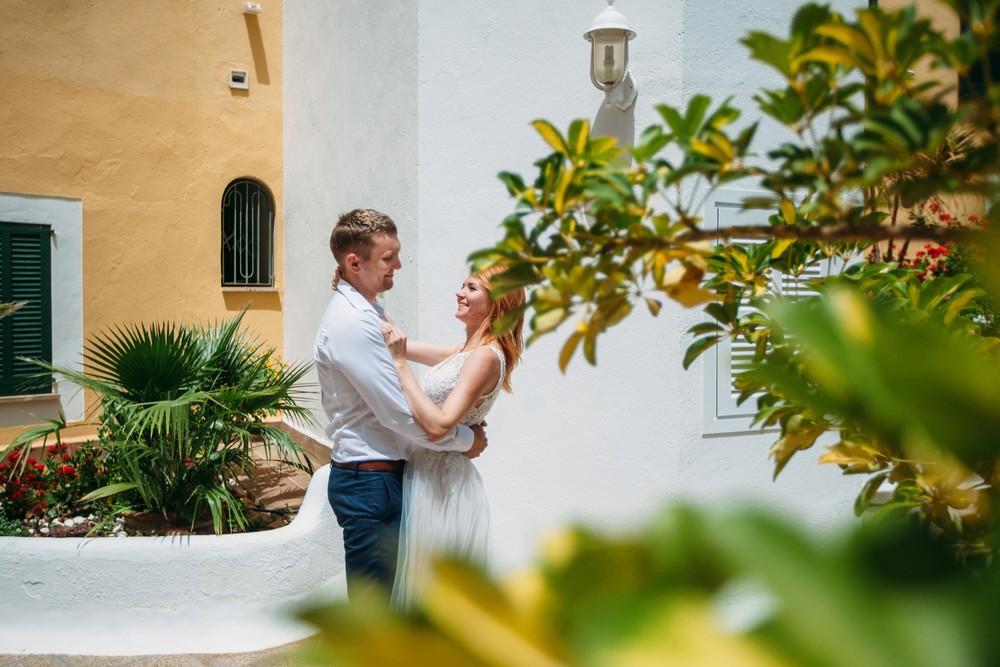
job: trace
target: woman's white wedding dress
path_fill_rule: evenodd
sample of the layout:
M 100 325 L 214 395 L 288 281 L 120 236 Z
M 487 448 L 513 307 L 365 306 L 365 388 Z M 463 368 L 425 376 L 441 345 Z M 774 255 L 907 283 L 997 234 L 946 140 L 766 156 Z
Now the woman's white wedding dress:
M 433 559 L 440 555 L 453 557 L 485 567 L 490 563 L 490 524 L 488 502 L 482 480 L 472 460 L 460 453 L 435 451 L 417 447 L 406 465 L 403 483 L 403 511 L 396 576 L 393 591 L 393 604 L 402 609 L 410 609 L 421 593 L 421 587 L 426 582 Z M 422 388 L 438 407 L 442 406 L 457 384 L 462 365 L 472 351 L 458 352 L 432 368 L 423 379 Z M 481 398 L 467 413 L 461 423 L 469 426 L 481 423 L 499 395 L 506 370 L 503 353 L 496 346 L 487 346 L 499 356 L 501 367 L 500 379 L 490 394 Z

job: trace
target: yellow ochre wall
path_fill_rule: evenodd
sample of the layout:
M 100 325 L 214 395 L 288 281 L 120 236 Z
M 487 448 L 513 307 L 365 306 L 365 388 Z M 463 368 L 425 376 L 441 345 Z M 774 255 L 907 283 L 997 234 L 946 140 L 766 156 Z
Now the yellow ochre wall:
M 0 192 L 82 199 L 84 338 L 114 323 L 166 320 L 202 323 L 226 317 L 253 299 L 245 323 L 278 349 L 282 349 L 282 45 L 280 0 L 263 0 L 260 15 L 244 14 L 242 0 L 180 0 L 172 2 L 140 2 L 133 0 L 1 0 L 0 19 Z M 237 177 L 253 177 L 267 184 L 275 198 L 275 291 L 224 291 L 220 285 L 220 203 L 225 186 Z M 229 67 L 249 72 L 249 90 L 231 90 L 228 86 Z

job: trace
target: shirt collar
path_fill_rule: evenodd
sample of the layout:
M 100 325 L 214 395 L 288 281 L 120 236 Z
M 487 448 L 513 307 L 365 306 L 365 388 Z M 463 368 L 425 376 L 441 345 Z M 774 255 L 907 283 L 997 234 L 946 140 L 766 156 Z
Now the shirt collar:
M 373 303 L 367 300 L 356 288 L 346 281 L 342 280 L 338 285 L 337 289 L 344 295 L 352 306 L 360 310 L 365 310 L 374 312 L 380 319 L 384 319 L 384 310 L 382 306 L 377 303 Z

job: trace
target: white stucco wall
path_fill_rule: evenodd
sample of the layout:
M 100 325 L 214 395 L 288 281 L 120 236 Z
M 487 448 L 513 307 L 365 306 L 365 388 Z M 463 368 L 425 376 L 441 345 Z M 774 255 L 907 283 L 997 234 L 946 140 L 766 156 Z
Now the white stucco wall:
M 311 1 L 283 3 L 285 154 L 285 328 L 286 354 L 292 358 L 311 358 L 316 325 L 329 297 L 329 283 L 334 264 L 328 245 L 330 233 L 339 213 L 360 207 L 376 208 L 389 214 L 399 225 L 405 265 L 394 293 L 394 310 L 404 319 L 416 312 L 417 285 L 412 254 L 418 246 L 416 171 L 417 94 L 416 3 L 412 1 L 344 2 Z
M 514 209 L 496 175 L 501 169 L 531 174 L 531 162 L 549 152 L 529 123 L 542 117 L 565 129 L 573 118 L 594 116 L 604 97 L 589 83 L 589 44 L 581 37 L 604 2 L 509 0 L 498 3 L 445 3 L 438 0 L 370 0 L 365 3 L 285 3 L 286 313 L 286 356 L 307 358 L 326 294 L 327 274 L 332 264 L 325 243 L 336 213 L 359 205 L 384 209 L 402 225 L 405 264 L 386 303 L 414 338 L 455 341 L 462 331 L 453 318 L 455 289 L 463 278 L 467 253 L 500 239 L 499 222 Z M 802 454 L 772 483 L 768 436 L 703 437 L 701 367 L 684 372 L 680 362 L 690 339 L 684 332 L 701 314 L 669 305 L 657 319 L 638 313 L 600 340 L 596 369 L 576 358 L 564 376 L 557 369 L 557 354 L 566 335 L 557 332 L 532 346 L 514 376 L 515 394 L 502 396 L 489 420 L 490 449 L 478 462 L 488 488 L 495 522 L 496 565 L 505 570 L 531 558 L 544 531 L 576 519 L 621 529 L 648 518 L 651 508 L 671 499 L 692 498 L 729 503 L 751 496 L 821 526 L 847 520 L 860 480 L 841 477 L 837 468 L 816 466 L 817 453 Z M 616 4 L 639 35 L 631 44 L 631 68 L 638 82 L 637 133 L 657 119 L 654 104 L 686 105 L 691 94 L 704 91 L 719 100 L 735 94 L 737 105 L 752 110 L 751 95 L 765 81 L 763 68 L 750 62 L 737 40 L 750 28 L 784 33 L 797 0 L 621 0 Z M 763 126 L 756 145 L 772 143 L 780 129 Z M 847 8 L 864 3 L 839 0 L 833 5 Z

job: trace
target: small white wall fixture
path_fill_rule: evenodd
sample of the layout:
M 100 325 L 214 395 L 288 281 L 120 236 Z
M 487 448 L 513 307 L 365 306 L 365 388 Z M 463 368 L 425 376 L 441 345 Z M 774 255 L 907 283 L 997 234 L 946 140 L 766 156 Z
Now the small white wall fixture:
M 228 84 L 231 89 L 248 89 L 249 85 L 248 73 L 246 70 L 232 69 L 228 69 Z
M 614 0 L 608 0 L 608 6 L 595 18 L 590 27 L 584 34 L 584 38 L 591 43 L 590 74 L 593 85 L 605 93 L 605 98 L 595 117 L 592 132 L 592 136 L 610 136 L 616 138 L 620 148 L 625 149 L 634 144 L 635 128 L 634 111 L 638 93 L 636 82 L 628 67 L 628 44 L 636 35 L 629 25 L 626 17 L 613 6 Z
M 342 563 L 342 535 L 326 496 L 329 466 L 323 466 L 313 475 L 298 514 L 290 525 L 274 530 L 246 534 L 149 537 L 51 538 L 0 537 L 0 629 L 0 654 L 125 655 L 246 652 L 265 649 L 301 639 L 315 632 L 311 627 L 293 619 L 294 606 L 314 596 L 334 599 L 347 595 Z

